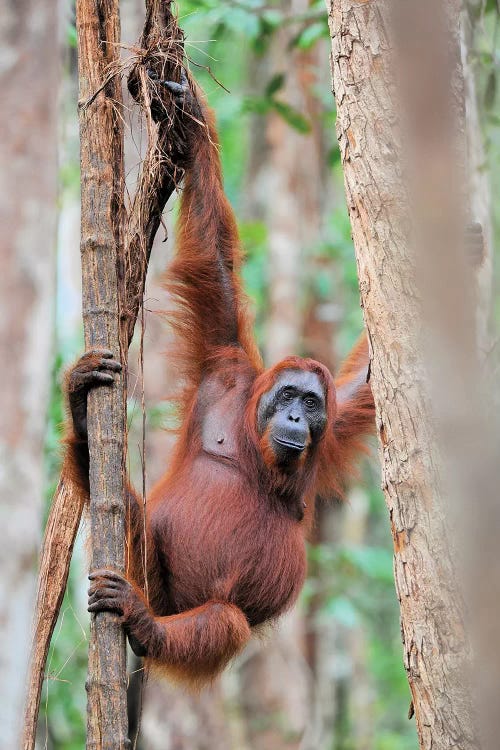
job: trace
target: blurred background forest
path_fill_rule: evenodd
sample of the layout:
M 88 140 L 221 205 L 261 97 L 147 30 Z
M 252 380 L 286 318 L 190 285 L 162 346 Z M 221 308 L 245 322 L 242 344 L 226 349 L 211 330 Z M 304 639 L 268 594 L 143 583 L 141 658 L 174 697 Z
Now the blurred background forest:
M 246 254 L 244 281 L 255 307 L 257 339 L 268 364 L 292 352 L 315 357 L 335 370 L 363 329 L 355 261 L 346 209 L 329 68 L 329 39 L 324 0 L 200 0 L 180 0 L 179 14 L 191 67 L 216 112 L 221 141 L 226 190 L 235 209 Z M 418 747 L 414 724 L 407 718 L 410 696 L 402 663 L 399 615 L 392 574 L 392 543 L 374 446 L 357 483 L 349 489 L 345 504 L 333 501 L 319 508 L 315 534 L 309 545 L 309 577 L 298 607 L 261 641 L 253 641 L 217 686 L 194 699 L 150 677 L 140 696 L 140 672 L 131 675 L 132 690 L 138 695 L 143 728 L 137 747 L 152 750 L 280 750 L 284 748 L 317 748 L 321 750 L 414 750 Z M 77 109 L 76 39 L 72 1 L 59 2 L 59 48 L 62 65 L 58 98 L 58 191 L 52 221 L 57 223 L 57 253 L 43 246 L 47 237 L 38 236 L 39 261 L 48 264 L 48 299 L 38 325 L 53 326 L 50 346 L 37 365 L 51 373 L 50 407 L 45 428 L 45 518 L 58 479 L 64 405 L 60 394 L 64 368 L 83 351 L 79 250 L 79 151 Z M 145 462 L 148 489 L 164 470 L 172 437 L 166 429 L 174 423 L 167 396 L 176 382 L 166 355 L 169 333 L 160 311 L 166 306 L 160 278 L 174 247 L 175 200 L 171 200 L 152 255 L 144 315 L 144 378 L 141 372 L 138 343 L 131 349 L 129 401 L 129 463 L 134 485 L 142 487 L 142 389 L 144 384 L 146 423 Z M 85 746 L 87 638 L 85 528 L 79 532 L 67 591 L 49 655 L 39 729 L 40 746 L 55 750 L 76 750 Z M 500 155 L 500 111 L 496 94 L 499 61 L 498 10 L 495 2 L 471 3 L 467 57 L 476 84 L 478 108 L 487 163 L 480 163 L 478 179 L 490 176 L 492 193 L 496 193 Z M 145 138 L 128 97 L 125 111 L 128 184 L 133 185 Z M 143 25 L 142 0 L 121 0 L 123 57 L 130 53 Z M 487 238 L 498 236 L 500 217 L 497 210 L 481 216 Z M 45 75 L 43 59 L 37 60 L 40 76 Z

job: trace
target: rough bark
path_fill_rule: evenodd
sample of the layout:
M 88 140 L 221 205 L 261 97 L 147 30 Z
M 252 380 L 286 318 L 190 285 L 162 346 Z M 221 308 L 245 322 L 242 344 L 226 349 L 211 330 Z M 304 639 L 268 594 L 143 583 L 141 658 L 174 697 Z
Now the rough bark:
M 344 170 L 347 203 L 351 221 L 359 275 L 361 299 L 372 352 L 371 380 L 377 411 L 377 423 L 382 463 L 382 481 L 393 533 L 395 583 L 400 604 L 405 666 L 411 689 L 421 749 L 478 748 L 471 703 L 464 676 L 467 645 L 441 494 L 441 476 L 420 337 L 421 315 L 413 255 L 407 231 L 407 195 L 402 183 L 401 145 L 397 131 L 393 97 L 395 73 L 387 30 L 391 28 L 387 1 L 330 0 L 329 18 L 332 41 L 332 76 L 337 109 L 337 131 Z M 433 134 L 428 128 L 424 133 L 432 143 Z
M 79 0 L 76 9 L 78 44 L 81 182 L 81 203 L 82 308 L 86 349 L 107 348 L 123 360 L 124 352 L 120 352 L 119 323 L 120 295 L 118 286 L 123 284 L 123 137 L 120 78 L 116 76 L 105 82 L 116 65 L 120 39 L 118 0 Z M 90 569 L 111 568 L 124 573 L 125 559 L 125 510 L 124 499 L 125 421 L 124 376 L 112 387 L 91 390 L 88 399 L 88 435 L 90 462 Z M 87 748 L 124 748 L 128 746 L 126 654 L 125 634 L 115 613 L 100 613 L 91 617 L 87 690 Z
M 31 0 L 20 3 L 7 3 L 2 9 L 0 82 L 4 115 L 0 122 L 0 221 L 1 295 L 4 302 L 0 319 L 0 353 L 5 368 L 0 397 L 0 518 L 3 535 L 0 556 L 2 583 L 0 587 L 0 632 L 2 647 L 0 658 L 1 689 L 0 718 L 2 747 L 9 750 L 19 747 L 30 622 L 36 585 L 35 568 L 43 501 L 43 445 L 49 389 L 50 360 L 53 331 L 52 321 L 55 279 L 55 240 L 57 193 L 57 109 L 59 74 L 57 3 L 50 0 L 42 5 Z

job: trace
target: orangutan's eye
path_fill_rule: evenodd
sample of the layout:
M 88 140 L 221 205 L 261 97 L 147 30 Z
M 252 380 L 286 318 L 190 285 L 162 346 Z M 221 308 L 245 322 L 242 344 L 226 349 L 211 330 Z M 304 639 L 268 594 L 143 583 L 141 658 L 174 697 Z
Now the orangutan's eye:
M 288 402 L 292 400 L 294 396 L 293 390 L 289 389 L 285 389 L 282 393 L 281 395 L 283 400 Z
M 307 397 L 306 397 L 304 401 L 305 405 L 309 408 L 313 408 L 317 406 L 317 400 L 315 397 L 309 396 Z

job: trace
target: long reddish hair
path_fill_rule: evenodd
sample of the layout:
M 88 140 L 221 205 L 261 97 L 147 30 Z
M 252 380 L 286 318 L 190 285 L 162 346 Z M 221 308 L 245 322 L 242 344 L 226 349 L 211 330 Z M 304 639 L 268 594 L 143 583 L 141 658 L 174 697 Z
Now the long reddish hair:
M 246 430 L 252 442 L 265 459 L 266 453 L 266 436 L 259 435 L 257 427 L 257 411 L 260 400 L 264 394 L 272 388 L 280 374 L 287 369 L 300 370 L 315 373 L 319 378 L 324 390 L 327 421 L 324 433 L 318 442 L 300 463 L 300 470 L 297 475 L 287 477 L 286 483 L 291 491 L 295 482 L 297 491 L 301 491 L 311 498 L 312 505 L 315 494 L 342 495 L 341 470 L 331 458 L 337 453 L 334 429 L 337 410 L 335 384 L 330 371 L 322 364 L 313 359 L 294 356 L 289 356 L 259 375 L 255 379 L 249 400 L 246 407 L 245 422 Z M 282 484 L 286 481 L 277 468 L 273 470 L 275 483 Z

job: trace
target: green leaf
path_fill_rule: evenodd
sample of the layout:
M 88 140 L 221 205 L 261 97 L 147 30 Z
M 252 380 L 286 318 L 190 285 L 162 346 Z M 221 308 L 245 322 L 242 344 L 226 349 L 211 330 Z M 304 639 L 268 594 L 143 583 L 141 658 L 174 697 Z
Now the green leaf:
M 268 9 L 262 13 L 261 18 L 262 22 L 267 26 L 269 30 L 273 30 L 278 28 L 281 24 L 283 19 L 283 13 L 276 9 Z
M 244 9 L 238 8 L 232 8 L 230 9 L 224 8 L 224 22 L 227 27 L 233 31 L 241 34 L 249 38 L 258 38 L 260 26 L 258 16 L 253 12 L 248 12 Z
M 320 38 L 328 37 L 329 33 L 327 22 L 318 21 L 308 26 L 301 32 L 296 41 L 295 46 L 303 50 L 310 50 Z
M 246 97 L 242 104 L 242 109 L 243 113 L 253 113 L 263 115 L 267 114 L 273 106 L 273 101 L 268 98 L 260 97 Z
M 288 104 L 278 101 L 273 101 L 272 106 L 289 125 L 299 132 L 306 134 L 310 132 L 311 128 L 309 121 L 298 111 Z
M 340 163 L 341 159 L 340 149 L 337 144 L 331 148 L 327 156 L 327 161 L 330 167 L 334 168 Z
M 498 0 L 487 0 L 486 2 L 486 6 L 484 9 L 487 13 L 493 11 L 494 13 L 499 14 Z M 481 5 L 480 3 L 478 4 L 480 13 L 483 9 Z
M 280 90 L 283 88 L 287 76 L 283 73 L 278 73 L 273 76 L 267 85 L 265 89 L 265 96 L 270 98 Z
M 330 275 L 323 271 L 319 270 L 315 279 L 315 285 L 316 291 L 318 295 L 321 300 L 329 300 L 332 292 L 331 285 Z
M 375 580 L 388 583 L 392 582 L 393 578 L 393 572 L 392 565 L 393 557 L 391 552 L 385 548 L 379 547 L 369 547 L 353 546 L 345 549 L 344 553 L 347 560 L 361 571 L 365 575 Z
M 262 221 L 253 221 L 249 222 L 242 222 L 239 226 L 241 240 L 247 251 L 250 252 L 249 247 L 252 252 L 261 252 L 263 244 L 267 241 L 267 227 Z
M 488 109 L 492 109 L 495 101 L 496 96 L 497 84 L 496 72 L 493 69 L 489 74 L 487 81 L 485 93 L 484 97 L 485 107 Z
M 69 24 L 67 28 L 67 43 L 70 48 L 76 49 L 77 45 L 77 34 L 75 25 Z

